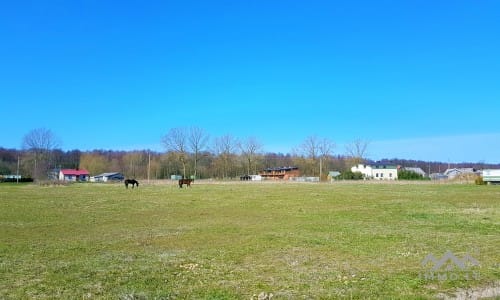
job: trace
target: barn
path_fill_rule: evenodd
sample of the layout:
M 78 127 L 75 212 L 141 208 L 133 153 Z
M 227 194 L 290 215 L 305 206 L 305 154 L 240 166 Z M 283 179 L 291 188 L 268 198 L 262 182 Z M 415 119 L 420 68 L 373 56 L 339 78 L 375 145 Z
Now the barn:
M 95 182 L 101 182 L 116 181 L 120 181 L 124 180 L 124 176 L 122 173 L 116 172 L 107 172 L 109 173 L 104 173 L 90 177 L 90 181 Z

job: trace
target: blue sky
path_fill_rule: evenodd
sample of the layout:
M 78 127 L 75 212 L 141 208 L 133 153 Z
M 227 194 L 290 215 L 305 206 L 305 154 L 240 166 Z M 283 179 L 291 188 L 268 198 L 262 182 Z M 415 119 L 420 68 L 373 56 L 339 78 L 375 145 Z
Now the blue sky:
M 65 150 L 115 149 L 120 150 L 144 149 L 163 150 L 160 140 L 172 127 L 197 126 L 203 128 L 213 137 L 230 134 L 238 138 L 257 137 L 268 151 L 289 152 L 310 135 L 331 138 L 337 145 L 335 153 L 344 154 L 344 144 L 356 139 L 370 141 L 368 151 L 372 159 L 397 157 L 423 160 L 500 162 L 500 128 L 497 123 L 500 106 L 500 1 L 480 1 L 103 1 L 10 1 L 0 5 L 0 100 L 3 129 L 0 133 L 0 147 L 19 148 L 24 135 L 34 128 L 49 128 L 59 137 Z

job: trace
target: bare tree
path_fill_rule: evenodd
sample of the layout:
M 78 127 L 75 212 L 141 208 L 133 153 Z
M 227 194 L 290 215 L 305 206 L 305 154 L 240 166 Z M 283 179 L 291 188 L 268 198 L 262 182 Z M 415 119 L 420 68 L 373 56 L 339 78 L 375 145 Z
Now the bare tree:
M 305 156 L 311 158 L 314 162 L 316 159 L 318 154 L 319 148 L 319 144 L 318 137 L 314 135 L 315 136 L 308 136 L 303 142 L 300 147 L 301 151 Z
M 319 159 L 320 159 L 319 163 L 320 181 L 323 175 L 323 167 L 325 160 L 327 160 L 333 152 L 333 150 L 335 147 L 335 143 L 329 139 L 327 138 L 322 138 L 318 143 L 318 147 Z
M 187 149 L 188 145 L 188 131 L 184 128 L 173 128 L 162 138 L 162 142 L 167 151 L 175 152 L 177 159 L 181 162 L 183 169 L 183 177 L 186 178 L 186 166 L 188 155 Z
M 224 178 L 228 177 L 231 160 L 236 148 L 237 140 L 231 135 L 228 134 L 223 136 L 216 138 L 214 142 L 214 149 L 215 153 L 218 157 L 221 162 L 222 166 L 222 177 Z
M 308 165 L 312 168 L 311 172 L 316 173 L 316 169 L 319 163 L 319 174 L 320 178 L 322 177 L 323 167 L 323 160 L 329 156 L 332 152 L 335 146 L 335 145 L 330 139 L 326 138 L 320 138 L 314 135 L 312 136 L 308 136 L 299 147 L 301 153 L 302 152 L 305 157 L 310 159 Z
M 365 158 L 367 149 L 369 143 L 366 141 L 361 139 L 357 139 L 346 145 L 346 151 L 348 156 L 352 158 L 352 163 L 356 165 L 363 162 Z
M 315 135 L 311 135 L 306 138 L 299 147 L 299 151 L 304 156 L 303 158 L 304 172 L 307 174 L 315 175 L 317 171 L 319 152 L 319 148 L 320 142 L 319 138 Z
M 124 166 L 125 175 L 130 178 L 147 178 L 147 174 L 148 156 L 147 152 L 143 151 L 133 151 L 131 152 L 127 152 L 122 158 Z
M 36 179 L 39 179 L 42 175 L 47 173 L 51 165 L 51 154 L 60 144 L 59 139 L 55 136 L 51 130 L 44 128 L 39 128 L 32 130 L 24 136 L 22 143 L 22 148 L 27 151 L 28 156 L 26 161 L 31 164 L 33 172 L 32 176 Z
M 200 154 L 205 148 L 209 139 L 209 135 L 202 128 L 196 127 L 191 127 L 189 133 L 189 145 L 192 152 L 194 156 L 194 175 L 196 179 L 197 177 L 198 163 L 201 157 Z
M 247 163 L 247 175 L 249 175 L 252 167 L 252 163 L 254 163 L 257 152 L 261 150 L 262 146 L 262 144 L 254 137 L 250 137 L 245 140 L 245 141 L 238 143 L 238 145 L 240 149 L 243 156 L 244 156 Z

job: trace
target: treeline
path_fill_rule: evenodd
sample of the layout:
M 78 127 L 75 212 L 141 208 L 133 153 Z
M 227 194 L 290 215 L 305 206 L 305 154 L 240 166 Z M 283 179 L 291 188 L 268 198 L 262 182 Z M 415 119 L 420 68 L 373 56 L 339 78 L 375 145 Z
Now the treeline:
M 160 139 L 165 152 L 145 150 L 135 151 L 96 150 L 83 152 L 78 150 L 66 151 L 61 150 L 59 140 L 49 129 L 39 128 L 32 130 L 23 137 L 21 150 L 0 148 L 0 175 L 18 174 L 23 177 L 37 180 L 49 178 L 49 174 L 55 169 L 72 168 L 87 169 L 92 176 L 107 172 L 120 172 L 130 178 L 166 179 L 175 174 L 185 177 L 226 179 L 237 178 L 243 175 L 258 174 L 262 169 L 286 166 L 296 166 L 304 176 L 318 176 L 325 180 L 329 171 L 349 171 L 351 167 L 359 163 L 373 163 L 365 158 L 368 142 L 358 139 L 346 145 L 345 154 L 334 155 L 335 145 L 331 139 L 314 136 L 309 136 L 289 154 L 265 152 L 261 143 L 254 137 L 240 139 L 227 135 L 211 138 L 204 129 L 197 127 L 177 127 L 170 130 Z M 382 163 L 395 164 L 405 167 L 419 167 L 428 173 L 441 172 L 450 166 L 446 163 L 392 159 L 382 161 Z M 473 167 L 478 169 L 494 167 L 500 167 L 500 165 L 462 163 L 453 165 L 453 167 Z
M 465 162 L 455 163 L 432 161 L 410 160 L 404 159 L 395 158 L 391 159 L 383 159 L 378 162 L 385 164 L 399 165 L 405 167 L 418 167 L 422 169 L 426 174 L 438 173 L 442 173 L 446 170 L 450 168 L 473 168 L 477 170 L 488 169 L 496 169 L 500 168 L 500 164 L 495 164 L 480 162 L 472 163 L 474 162 Z
M 297 166 L 304 176 L 321 176 L 324 180 L 330 171 L 347 171 L 361 159 L 346 155 L 330 155 L 314 156 L 303 153 L 292 154 L 274 153 L 249 153 L 235 147 L 230 151 L 212 151 L 206 150 L 196 153 L 188 151 L 182 153 L 178 151 L 167 151 L 162 153 L 148 150 L 136 151 L 123 151 L 105 150 L 81 151 L 77 150 L 65 151 L 58 149 L 43 153 L 37 153 L 33 151 L 0 148 L 0 175 L 19 174 L 23 177 L 39 179 L 46 179 L 50 170 L 58 168 L 79 168 L 88 170 L 92 176 L 106 172 L 121 172 L 127 177 L 141 179 L 168 179 L 171 175 L 194 176 L 198 178 L 230 179 L 249 174 L 256 174 L 266 168 L 285 166 Z M 500 168 L 500 164 L 469 163 L 451 164 L 440 162 L 432 162 L 398 159 L 383 159 L 380 163 L 394 164 L 406 167 L 419 167 L 427 173 L 443 172 L 449 167 L 472 167 L 477 169 L 492 168 Z M 361 160 L 365 163 L 373 163 L 369 160 Z
M 33 154 L 29 151 L 0 148 L 0 174 L 17 174 L 19 161 L 19 175 L 39 179 L 46 179 L 48 172 L 53 169 L 74 168 L 86 169 L 93 175 L 109 172 L 121 172 L 127 177 L 133 178 L 168 179 L 171 175 L 192 176 L 196 174 L 196 178 L 206 178 L 225 179 L 238 178 L 242 175 L 255 174 L 268 167 L 285 166 L 298 166 L 304 174 L 319 176 L 319 160 L 287 154 L 277 153 L 267 153 L 255 154 L 249 161 L 248 157 L 241 153 L 223 153 L 217 154 L 210 151 L 205 151 L 198 153 L 195 172 L 195 155 L 187 152 L 181 160 L 178 152 L 172 151 L 162 153 L 148 150 L 136 151 L 124 151 L 102 150 L 84 151 L 74 150 L 70 151 L 54 150 L 42 158 L 35 159 Z M 325 177 L 329 169 L 347 169 L 346 161 L 341 157 L 327 157 L 322 163 Z

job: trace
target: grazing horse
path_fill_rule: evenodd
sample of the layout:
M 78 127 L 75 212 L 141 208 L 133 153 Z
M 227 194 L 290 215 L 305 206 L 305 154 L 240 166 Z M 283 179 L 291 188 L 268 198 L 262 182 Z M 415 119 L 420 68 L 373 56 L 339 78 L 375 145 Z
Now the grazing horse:
M 132 186 L 133 189 L 135 184 L 136 188 L 137 187 L 139 186 L 139 182 L 137 180 L 133 179 L 126 179 L 124 182 L 127 189 L 128 189 L 128 185 L 131 184 Z
M 188 186 L 186 187 L 191 187 L 191 183 L 195 180 L 191 179 L 179 179 L 179 188 L 182 188 L 183 184 L 185 184 Z

